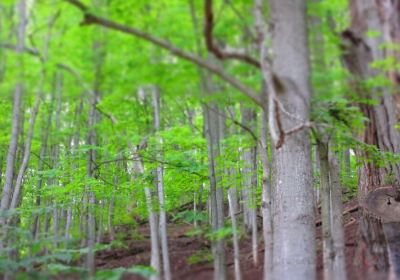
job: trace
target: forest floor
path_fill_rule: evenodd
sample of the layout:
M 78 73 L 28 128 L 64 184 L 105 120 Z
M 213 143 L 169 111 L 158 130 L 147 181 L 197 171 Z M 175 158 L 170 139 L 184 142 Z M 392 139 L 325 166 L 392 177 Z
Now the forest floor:
M 210 242 L 197 236 L 188 236 L 188 232 L 193 229 L 190 225 L 174 225 L 169 228 L 169 245 L 171 266 L 173 279 L 183 280 L 188 279 L 205 280 L 212 279 L 213 271 L 212 262 L 207 261 L 207 255 L 210 251 Z M 134 234 L 128 234 L 124 241 L 125 248 L 115 249 L 109 249 L 98 252 L 96 256 L 96 263 L 97 269 L 112 269 L 122 267 L 128 268 L 134 265 L 148 265 L 150 262 L 150 252 L 149 231 L 147 227 L 142 227 L 139 231 Z M 344 205 L 344 218 L 345 228 L 347 269 L 348 279 L 357 279 L 353 263 L 357 236 L 358 220 L 358 206 L 356 201 L 352 201 Z M 250 240 L 242 239 L 240 243 L 240 250 L 242 278 L 251 280 L 256 279 L 262 279 L 263 245 L 259 246 L 259 253 L 260 261 L 258 266 L 253 265 Z M 318 279 L 322 279 L 322 253 L 321 230 L 321 224 L 318 217 L 316 223 L 318 260 L 317 265 Z M 232 244 L 227 243 L 227 257 L 228 279 L 233 279 L 233 251 Z M 127 274 L 122 278 L 126 280 L 144 279 L 139 276 Z M 120 228 L 119 231 L 125 231 L 129 233 L 128 228 Z M 140 236 L 140 238 L 133 238 L 133 236 Z

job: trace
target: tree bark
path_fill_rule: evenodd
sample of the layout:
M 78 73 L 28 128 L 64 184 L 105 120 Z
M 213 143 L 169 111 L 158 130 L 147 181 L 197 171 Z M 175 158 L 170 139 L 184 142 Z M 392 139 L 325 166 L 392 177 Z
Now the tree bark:
M 323 269 L 324 279 L 331 279 L 346 280 L 346 272 L 344 248 L 344 237 L 342 217 L 342 206 L 340 180 L 338 161 L 334 154 L 330 152 L 329 141 L 323 138 L 328 134 L 324 130 L 321 134 L 322 136 L 317 141 L 318 152 L 320 160 L 321 202 L 322 238 L 323 236 Z
M 235 197 L 234 193 L 235 191 L 233 188 L 229 189 L 228 194 L 229 209 L 232 225 L 233 236 L 234 256 L 234 263 L 235 279 L 237 280 L 241 280 L 240 258 L 240 253 L 238 237 L 237 233 L 237 229 L 236 216 L 235 216 L 237 209 L 233 206 L 235 205 L 234 201 Z
M 334 279 L 333 260 L 334 253 L 332 235 L 331 210 L 332 212 L 331 203 L 331 191 L 329 179 L 329 161 L 328 156 L 329 152 L 328 148 L 329 146 L 328 141 L 318 140 L 317 143 L 318 147 L 318 151 L 320 166 L 320 182 L 321 204 L 322 235 L 323 251 L 323 274 L 325 280 L 329 280 Z
M 19 21 L 17 33 L 17 40 L 16 53 L 19 58 L 18 65 L 20 71 L 15 89 L 13 104 L 13 116 L 11 137 L 7 155 L 5 179 L 0 205 L 0 209 L 3 211 L 8 210 L 11 202 L 11 198 L 13 190 L 13 185 L 15 161 L 17 150 L 21 119 L 21 105 L 23 97 L 24 85 L 24 79 L 22 55 L 23 55 L 25 44 L 25 36 L 27 20 L 26 13 L 26 4 L 25 0 L 20 0 L 17 4 L 17 6 Z M 4 226 L 5 218 L 0 218 L 0 226 Z
M 307 29 L 306 22 L 306 1 L 278 0 L 271 0 L 270 5 L 270 11 L 273 28 L 272 46 L 273 54 L 273 61 L 272 70 L 275 76 L 274 89 L 276 96 L 269 92 L 270 96 L 277 99 L 270 99 L 269 103 L 276 106 L 270 114 L 270 132 L 275 145 L 273 169 L 273 230 L 273 279 L 315 279 L 316 275 L 315 258 L 315 216 L 314 211 L 309 132 L 305 129 L 301 129 L 295 133 L 282 139 L 282 130 L 287 131 L 308 122 L 311 92 L 309 81 L 310 72 Z M 278 101 L 283 105 L 279 109 Z M 282 112 L 283 107 L 286 112 Z
M 356 89 L 363 98 L 371 98 L 378 101 L 378 105 L 359 104 L 360 110 L 369 121 L 365 123 L 365 129 L 362 135 L 359 135 L 359 140 L 366 144 L 374 146 L 381 152 L 398 153 L 400 148 L 400 140 L 398 132 L 394 127 L 396 121 L 393 97 L 388 87 L 377 87 L 367 88 L 362 86 L 362 81 L 382 75 L 391 75 L 373 67 L 369 64 L 385 59 L 389 53 L 385 49 L 381 48 L 382 44 L 392 42 L 387 30 L 391 28 L 390 13 L 397 11 L 392 1 L 350 0 L 351 27 L 342 34 L 346 51 L 343 56 L 345 65 L 354 76 L 354 85 Z M 388 246 L 381 220 L 373 215 L 363 207 L 359 230 L 360 234 L 355 261 L 361 278 L 367 279 L 385 279 L 389 272 L 389 265 Z M 392 162 L 385 162 L 385 166 L 378 166 L 377 162 L 365 160 L 362 167 L 358 169 L 359 177 L 359 193 L 358 197 L 360 205 L 364 205 L 367 195 L 379 187 L 388 183 L 394 187 L 398 194 L 400 183 L 400 165 Z M 356 151 L 357 156 L 362 159 L 371 158 L 371 153 L 361 150 Z M 368 31 L 379 32 L 376 36 L 369 36 Z
M 219 140 L 219 129 L 218 113 L 220 109 L 214 103 L 209 103 L 203 107 L 205 118 L 205 133 L 207 141 L 208 153 L 208 160 L 210 184 L 210 210 L 211 227 L 214 232 L 221 230 L 224 225 L 224 220 L 220 220 L 224 213 L 220 213 L 223 208 L 221 205 L 223 205 L 223 196 L 217 194 L 222 191 L 220 186 L 216 159 L 220 153 Z M 212 248 L 214 259 L 214 280 L 222 280 L 226 279 L 225 252 L 224 246 L 225 242 L 223 238 L 218 238 L 217 240 L 213 240 L 212 244 Z
M 162 252 L 163 266 L 163 271 L 165 280 L 171 280 L 171 272 L 169 255 L 168 244 L 167 227 L 167 223 L 165 205 L 165 197 L 163 175 L 163 167 L 161 163 L 158 163 L 156 173 L 158 194 L 160 211 L 159 216 L 159 229 L 161 245 Z M 157 87 L 153 86 L 152 89 L 152 96 L 154 115 L 154 125 L 156 133 L 160 133 L 160 95 Z M 157 135 L 158 149 L 162 149 L 162 138 Z M 161 162 L 161 154 L 160 151 L 157 155 L 157 159 Z
M 346 269 L 345 246 L 345 242 L 343 220 L 343 214 L 342 189 L 340 183 L 340 169 L 338 161 L 337 155 L 331 151 L 328 156 L 329 158 L 329 176 L 331 192 L 331 208 L 332 206 L 331 224 L 333 247 L 334 256 L 333 257 L 333 270 L 334 274 L 332 279 L 343 280 L 347 280 Z
M 270 173 L 269 168 L 268 145 L 267 147 L 268 139 L 267 137 L 268 133 L 268 113 L 262 110 L 261 144 L 260 151 L 261 152 L 263 173 L 262 178 L 262 204 L 263 226 L 264 250 L 264 262 L 263 279 L 266 280 L 272 278 L 273 262 L 273 236 L 271 202 L 271 196 Z

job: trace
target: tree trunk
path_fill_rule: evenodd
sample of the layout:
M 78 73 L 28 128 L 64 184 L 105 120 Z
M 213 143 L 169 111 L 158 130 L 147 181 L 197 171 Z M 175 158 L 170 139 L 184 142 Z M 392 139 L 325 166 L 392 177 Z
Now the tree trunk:
M 214 102 L 210 102 L 202 106 L 204 122 L 204 133 L 207 143 L 208 168 L 210 185 L 210 192 L 208 201 L 209 217 L 210 217 L 209 221 L 214 232 L 220 229 L 224 224 L 224 219 L 220 220 L 221 217 L 224 217 L 224 213 L 219 213 L 223 207 L 223 191 L 220 185 L 218 184 L 216 158 L 220 154 L 219 145 L 220 137 L 219 125 L 220 123 L 218 113 L 219 108 L 215 104 Z M 214 280 L 223 280 L 226 278 L 225 251 L 224 247 L 225 243 L 223 239 L 220 239 L 212 242 L 212 251 L 214 259 Z M 207 97 L 213 93 L 211 77 L 204 72 L 199 66 L 198 68 L 198 72 L 200 80 L 200 86 L 203 97 Z M 198 23 L 195 11 L 194 0 L 189 0 L 192 21 L 195 34 L 200 35 Z M 202 57 L 200 37 L 196 35 L 196 51 L 199 57 Z
M 167 225 L 165 205 L 165 198 L 163 176 L 163 167 L 161 163 L 158 163 L 156 173 L 158 194 L 160 211 L 159 216 L 159 227 L 161 246 L 162 251 L 163 267 L 163 271 L 165 280 L 171 280 L 171 272 L 169 255 L 168 244 L 167 229 Z M 154 85 L 152 88 L 152 97 L 154 113 L 154 125 L 156 133 L 159 133 L 160 129 L 160 97 L 158 89 Z M 158 149 L 162 149 L 162 138 L 157 135 Z M 158 161 L 162 161 L 161 154 L 162 153 L 158 153 L 157 156 Z
M 234 202 L 235 196 L 234 194 L 235 190 L 231 188 L 230 190 L 229 188 L 228 195 L 229 209 L 232 225 L 233 236 L 234 256 L 234 263 L 235 279 L 237 280 L 241 280 L 240 259 L 240 251 L 238 238 L 237 234 L 236 213 L 237 209 L 234 206 Z
M 333 152 L 330 152 L 328 156 L 329 156 L 329 176 L 331 192 L 331 224 L 333 247 L 334 256 L 333 257 L 333 270 L 334 274 L 332 279 L 345 280 L 347 279 L 346 270 L 345 247 L 345 242 L 343 220 L 343 216 L 342 189 L 340 183 L 340 169 L 337 157 Z
M 12 129 L 10 142 L 7 155 L 5 179 L 0 205 L 0 210 L 4 211 L 9 209 L 11 201 L 11 197 L 13 190 L 13 185 L 15 161 L 17 150 L 20 127 L 21 119 L 21 105 L 23 97 L 24 86 L 23 75 L 23 70 L 24 68 L 22 58 L 25 46 L 25 34 L 27 21 L 26 12 L 26 4 L 25 0 L 20 0 L 17 4 L 17 6 L 19 21 L 17 33 L 17 41 L 16 52 L 19 58 L 19 66 L 20 71 L 15 89 L 13 105 L 13 110 Z M 0 218 L 0 226 L 4 226 L 5 222 L 6 222 L 4 218 Z M 2 243 L 0 239 L 0 244 Z
M 274 74 L 273 85 L 276 96 L 269 92 L 271 98 L 269 102 L 273 107 L 270 116 L 270 131 L 275 143 L 273 169 L 274 174 L 273 205 L 273 279 L 315 279 L 316 274 L 315 259 L 315 216 L 314 212 L 309 133 L 306 129 L 302 129 L 292 134 L 282 138 L 282 131 L 277 130 L 288 131 L 309 121 L 309 105 L 311 93 L 309 82 L 310 67 L 307 41 L 306 10 L 306 1 L 302 0 L 295 1 L 289 0 L 271 0 L 270 5 L 270 11 L 273 28 L 272 46 L 273 54 L 273 61 L 272 70 Z
M 392 28 L 392 23 L 389 19 L 391 13 L 399 15 L 392 1 L 350 0 L 351 27 L 341 34 L 346 48 L 343 57 L 346 66 L 354 76 L 354 84 L 356 89 L 363 98 L 371 98 L 378 101 L 378 105 L 359 104 L 360 109 L 368 120 L 363 134 L 358 139 L 366 144 L 376 146 L 380 152 L 398 153 L 400 140 L 398 133 L 394 127 L 396 121 L 393 97 L 388 87 L 380 87 L 366 88 L 359 82 L 382 75 L 391 74 L 370 66 L 370 63 L 383 60 L 388 56 L 388 51 L 381 47 L 385 43 L 393 43 L 387 31 Z M 380 218 L 373 215 L 363 207 L 359 229 L 360 235 L 355 260 L 360 276 L 365 279 L 385 279 L 389 272 L 389 266 L 388 245 Z M 388 184 L 395 187 L 395 192 L 399 193 L 400 179 L 400 165 L 392 162 L 385 162 L 385 166 L 378 166 L 377 162 L 365 160 L 362 167 L 358 169 L 359 175 L 359 205 L 364 205 L 368 194 L 381 186 Z M 362 159 L 370 159 L 372 154 L 362 150 L 356 150 L 357 156 Z M 378 32 L 377 36 L 369 36 L 368 31 Z
M 322 235 L 323 251 L 323 274 L 325 280 L 329 280 L 334 279 L 333 263 L 333 259 L 334 253 L 332 236 L 331 211 L 331 191 L 329 179 L 329 164 L 328 153 L 329 153 L 327 141 L 319 140 L 317 142 L 318 147 L 318 151 L 320 166 L 320 182 L 321 204 Z
M 96 229 L 95 220 L 95 203 L 96 203 L 94 191 L 91 190 L 92 186 L 87 186 L 88 190 L 88 207 L 87 224 L 88 234 L 87 241 L 88 251 L 86 261 L 87 268 L 89 272 L 90 277 L 93 277 L 95 272 L 95 259 L 94 250 L 96 234 L 95 227 Z M 96 107 L 98 95 L 96 90 L 91 99 L 91 105 L 89 111 L 88 128 L 89 126 L 88 138 L 87 143 L 91 146 L 96 146 L 97 143 L 96 138 L 96 134 L 95 127 L 97 116 Z M 87 174 L 88 178 L 94 178 L 95 176 L 93 169 L 95 165 L 96 159 L 96 150 L 92 149 L 88 150 L 87 170 Z
M 242 176 L 243 180 L 242 191 L 242 197 L 243 221 L 246 229 L 249 233 L 252 229 L 252 217 L 254 208 L 252 204 L 252 187 L 253 157 L 253 146 L 247 147 L 245 143 L 246 147 L 242 149 L 242 154 L 244 165 L 242 169 Z M 254 129 L 254 116 L 255 112 L 251 109 L 241 106 L 241 113 L 242 117 L 241 121 L 243 125 L 247 128 Z M 246 134 L 247 132 L 244 128 L 242 133 Z
M 263 110 L 262 113 L 261 141 L 260 153 L 261 152 L 263 174 L 262 177 L 262 204 L 263 226 L 264 250 L 264 262 L 263 279 L 266 280 L 272 278 L 273 260 L 273 232 L 272 223 L 271 200 L 271 190 L 270 181 L 269 162 L 267 146 L 268 140 L 267 141 L 268 129 L 268 113 Z
M 207 141 L 210 185 L 210 207 L 211 227 L 214 232 L 221 230 L 224 225 L 223 214 L 221 211 L 223 211 L 223 196 L 221 196 L 221 192 L 222 192 L 220 184 L 218 184 L 219 180 L 216 159 L 220 153 L 219 140 L 219 120 L 218 122 L 219 115 L 218 113 L 220 109 L 214 104 L 210 103 L 204 106 L 205 122 L 205 133 Z M 212 248 L 214 259 L 214 280 L 222 280 L 226 279 L 225 252 L 225 247 L 224 249 L 225 242 L 223 238 L 218 238 L 217 240 L 213 240 L 212 244 Z
M 337 159 L 333 153 L 329 151 L 329 144 L 327 140 L 323 139 L 318 139 L 317 142 L 318 152 L 320 161 L 321 199 L 321 214 L 322 226 L 323 248 L 323 263 L 324 279 L 331 279 L 346 280 L 346 271 L 344 249 L 344 237 L 342 217 L 342 207 L 339 168 Z M 328 133 L 324 130 L 321 134 L 322 138 Z

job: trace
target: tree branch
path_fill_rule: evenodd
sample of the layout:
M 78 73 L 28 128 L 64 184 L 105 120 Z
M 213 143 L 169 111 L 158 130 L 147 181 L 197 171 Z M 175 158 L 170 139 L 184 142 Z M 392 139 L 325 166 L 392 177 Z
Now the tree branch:
M 258 60 L 247 55 L 243 53 L 235 52 L 229 52 L 219 49 L 217 45 L 214 43 L 213 36 L 214 20 L 214 16 L 212 6 L 212 0 L 205 0 L 204 3 L 205 25 L 204 30 L 204 35 L 207 48 L 210 52 L 214 54 L 217 58 L 222 60 L 227 59 L 235 59 L 239 60 L 256 67 L 260 69 L 261 65 Z
M 185 51 L 173 45 L 168 42 L 155 37 L 150 34 L 134 28 L 123 25 L 95 15 L 89 12 L 88 7 L 79 1 L 75 0 L 64 0 L 81 10 L 84 14 L 84 19 L 81 25 L 86 25 L 95 24 L 139 38 L 152 43 L 157 46 L 170 52 L 178 57 L 193 63 L 208 70 L 244 94 L 259 106 L 264 106 L 260 96 L 250 88 L 247 87 L 238 80 L 231 76 L 222 69 L 215 65 L 210 63 L 191 53 Z

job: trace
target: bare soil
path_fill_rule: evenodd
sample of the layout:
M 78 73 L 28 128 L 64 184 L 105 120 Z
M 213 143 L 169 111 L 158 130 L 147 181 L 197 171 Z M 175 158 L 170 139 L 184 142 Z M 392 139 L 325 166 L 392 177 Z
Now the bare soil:
M 199 280 L 208 280 L 213 278 L 213 269 L 212 262 L 206 261 L 199 261 L 195 263 L 190 263 L 191 256 L 203 252 L 210 252 L 210 244 L 207 240 L 197 237 L 188 237 L 187 232 L 193 228 L 187 225 L 174 225 L 169 228 L 169 243 L 171 267 L 173 279 L 184 280 L 184 279 Z M 125 248 L 117 249 L 108 249 L 97 253 L 96 258 L 96 263 L 97 269 L 109 269 L 123 267 L 127 268 L 137 265 L 148 265 L 150 262 L 150 253 L 149 230 L 146 226 L 142 226 L 135 236 L 141 236 L 141 238 L 136 239 L 129 235 L 124 239 Z M 348 279 L 352 280 L 357 278 L 353 263 L 356 245 L 358 222 L 358 209 L 356 201 L 351 201 L 344 206 L 344 217 L 346 244 L 346 255 Z M 253 265 L 250 240 L 242 239 L 240 243 L 241 263 L 241 267 L 243 278 L 249 280 L 262 279 L 263 246 L 260 242 L 259 253 L 260 260 L 258 265 Z M 322 256 L 321 225 L 317 217 L 316 225 L 317 241 L 317 271 L 318 279 L 322 279 Z M 226 247 L 227 259 L 228 279 L 234 279 L 233 274 L 233 250 L 232 245 L 228 242 Z M 125 274 L 123 280 L 134 280 L 145 279 L 139 276 L 130 274 Z M 125 227 L 118 230 L 128 233 L 130 229 Z

